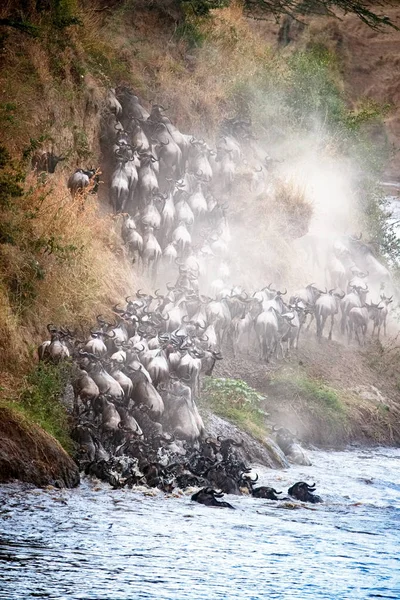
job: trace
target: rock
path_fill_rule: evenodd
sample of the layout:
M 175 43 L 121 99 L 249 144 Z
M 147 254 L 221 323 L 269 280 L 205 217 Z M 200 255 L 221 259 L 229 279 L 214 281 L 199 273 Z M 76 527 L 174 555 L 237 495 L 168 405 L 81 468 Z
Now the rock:
M 73 387 L 69 382 L 65 387 L 60 397 L 60 402 L 64 407 L 66 410 L 68 414 L 73 414 L 74 408 L 75 396 Z
M 260 442 L 241 430 L 236 426 L 229 422 L 209 412 L 202 414 L 207 434 L 213 437 L 221 436 L 225 438 L 230 438 L 238 442 L 242 442 L 243 446 L 242 451 L 244 460 L 249 463 L 257 463 L 272 468 L 287 468 L 289 464 L 281 451 L 274 441 L 266 437 L 264 442 Z
M 0 482 L 4 483 L 16 479 L 33 484 L 39 487 L 52 486 L 60 488 L 65 487 L 69 488 L 77 486 L 80 482 L 78 467 L 57 441 L 37 425 L 31 422 L 16 411 L 8 407 L 0 406 Z

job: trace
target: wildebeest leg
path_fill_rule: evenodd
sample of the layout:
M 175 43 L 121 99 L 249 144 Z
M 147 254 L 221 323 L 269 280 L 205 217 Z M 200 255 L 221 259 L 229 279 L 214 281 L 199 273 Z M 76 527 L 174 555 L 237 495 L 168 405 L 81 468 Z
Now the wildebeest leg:
M 237 349 L 239 336 L 236 335 L 234 331 L 232 337 L 232 343 L 233 355 L 235 359 L 237 356 Z
M 299 339 L 300 334 L 302 325 L 299 326 L 301 327 L 299 327 L 293 344 L 293 348 L 296 350 L 298 349 L 298 345 Z
M 324 315 L 322 318 L 321 326 L 320 331 L 320 338 L 324 337 L 323 336 L 323 330 L 324 330 L 327 318 L 327 315 Z
M 332 338 L 332 334 L 334 323 L 334 315 L 331 315 L 331 326 L 330 331 L 328 336 L 328 340 L 331 340 Z
M 154 260 L 153 263 L 151 270 L 151 278 L 153 283 L 155 283 L 157 278 L 157 275 L 158 265 L 156 260 Z
M 258 335 L 259 346 L 260 356 L 260 361 L 264 360 L 263 359 L 263 350 L 264 348 L 263 339 L 261 335 Z
M 362 327 L 363 340 L 363 344 L 365 347 L 366 342 L 367 326 L 368 325 L 366 325 Z
M 342 313 L 341 324 L 341 332 L 344 336 L 345 333 L 346 325 L 346 317 L 344 312 Z
M 351 322 L 350 321 L 347 325 L 348 339 L 348 343 L 349 345 L 352 339 L 352 331 L 353 327 Z

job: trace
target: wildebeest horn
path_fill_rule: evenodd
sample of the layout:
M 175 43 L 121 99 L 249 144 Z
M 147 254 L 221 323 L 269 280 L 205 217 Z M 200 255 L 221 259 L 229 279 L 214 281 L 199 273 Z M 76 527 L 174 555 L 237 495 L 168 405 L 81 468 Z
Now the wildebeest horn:
M 100 358 L 97 356 L 91 353 L 83 351 L 84 350 L 79 350 L 79 355 L 82 356 L 88 357 L 92 359 L 93 360 L 100 361 Z
M 115 304 L 112 309 L 114 313 L 121 315 L 126 314 L 126 311 L 122 310 L 124 309 L 118 308 L 120 304 Z

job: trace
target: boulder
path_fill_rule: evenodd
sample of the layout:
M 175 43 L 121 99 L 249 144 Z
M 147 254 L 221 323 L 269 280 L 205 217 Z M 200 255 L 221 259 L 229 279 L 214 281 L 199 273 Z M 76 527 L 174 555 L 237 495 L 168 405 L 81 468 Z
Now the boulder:
M 272 468 L 286 468 L 289 466 L 288 462 L 280 449 L 273 440 L 267 437 L 261 442 L 240 429 L 235 425 L 210 412 L 204 413 L 202 414 L 206 430 L 208 435 L 215 438 L 219 436 L 232 439 L 243 444 L 241 451 L 244 460 L 249 463 L 255 463 Z

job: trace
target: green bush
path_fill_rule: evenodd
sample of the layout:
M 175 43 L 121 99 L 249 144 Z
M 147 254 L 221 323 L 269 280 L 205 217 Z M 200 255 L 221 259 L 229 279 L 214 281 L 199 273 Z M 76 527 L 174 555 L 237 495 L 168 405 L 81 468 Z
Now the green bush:
M 73 448 L 73 443 L 69 435 L 69 419 L 64 407 L 60 402 L 60 397 L 69 379 L 70 365 L 66 363 L 58 366 L 50 364 L 39 363 L 26 378 L 18 402 L 12 403 L 12 407 L 40 426 L 59 441 L 66 451 L 71 452 Z
M 207 378 L 204 382 L 202 393 L 201 402 L 212 410 L 216 414 L 234 423 L 254 436 L 260 439 L 264 438 L 266 433 L 265 420 L 267 414 L 263 409 L 264 397 L 242 380 L 223 378 Z

